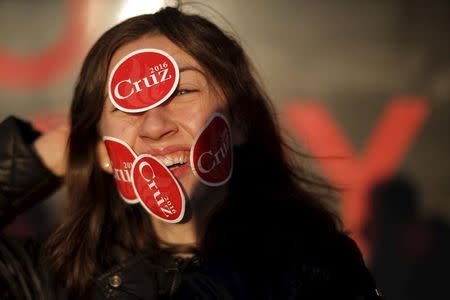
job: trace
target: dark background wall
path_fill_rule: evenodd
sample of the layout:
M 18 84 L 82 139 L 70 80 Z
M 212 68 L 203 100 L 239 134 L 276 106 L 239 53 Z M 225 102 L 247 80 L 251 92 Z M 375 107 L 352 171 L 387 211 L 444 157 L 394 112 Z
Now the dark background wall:
M 382 287 L 397 299 L 404 298 L 420 278 L 418 274 L 428 267 L 435 274 L 439 274 L 439 265 L 426 262 L 434 249 L 445 249 L 444 242 L 450 239 L 446 230 L 450 217 L 449 153 L 450 89 L 450 1 L 393 0 L 389 1 L 301 1 L 280 0 L 224 1 L 199 1 L 209 6 L 193 5 L 189 9 L 207 16 L 238 36 L 258 69 L 285 126 L 301 146 L 316 155 L 341 157 L 334 161 L 319 161 L 313 166 L 332 182 L 345 187 L 347 191 L 343 193 L 341 210 L 346 224 L 364 251 Z M 57 124 L 68 108 L 74 83 L 82 58 L 93 41 L 106 29 L 118 21 L 128 0 L 59 0 L 0 0 L 0 120 L 11 113 L 30 119 L 40 128 L 45 130 Z M 24 217 L 14 230 L 25 235 L 33 225 L 44 223 L 39 214 L 57 211 L 63 201 L 61 194 L 43 205 L 34 216 Z M 389 181 L 375 197 L 370 192 L 375 183 Z M 387 283 L 387 273 L 399 282 L 392 287 Z M 147 1 L 149 7 L 165 1 Z M 388 232 L 395 232 L 391 239 L 383 239 Z M 433 279 L 435 285 L 442 286 L 446 284 Z M 432 285 L 425 290 L 440 290 Z M 406 259 L 404 253 L 416 253 Z M 429 245 L 423 249 L 417 245 Z

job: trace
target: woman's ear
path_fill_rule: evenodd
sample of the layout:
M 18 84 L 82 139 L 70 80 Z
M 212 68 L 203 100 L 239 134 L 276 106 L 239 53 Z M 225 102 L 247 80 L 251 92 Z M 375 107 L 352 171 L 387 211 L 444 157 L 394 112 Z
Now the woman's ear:
M 103 141 L 101 140 L 100 140 L 97 145 L 97 158 L 102 169 L 106 172 L 110 174 L 114 173 L 113 172 L 112 165 L 106 149 L 106 147 Z

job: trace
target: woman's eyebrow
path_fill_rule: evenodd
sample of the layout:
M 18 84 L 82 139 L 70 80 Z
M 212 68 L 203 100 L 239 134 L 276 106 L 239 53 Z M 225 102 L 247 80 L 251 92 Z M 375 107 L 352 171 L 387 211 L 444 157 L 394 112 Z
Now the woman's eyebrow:
M 198 72 L 204 76 L 206 77 L 206 74 L 201 70 L 193 66 L 184 66 L 179 68 L 179 72 L 181 73 L 185 71 L 193 71 Z

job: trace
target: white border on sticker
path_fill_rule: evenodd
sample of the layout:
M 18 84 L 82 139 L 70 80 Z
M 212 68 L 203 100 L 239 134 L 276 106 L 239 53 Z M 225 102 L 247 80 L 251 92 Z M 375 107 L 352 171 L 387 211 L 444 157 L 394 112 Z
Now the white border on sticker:
M 103 141 L 107 141 L 107 140 L 116 142 L 124 146 L 131 152 L 134 157 L 134 159 L 133 164 L 137 157 L 137 156 L 135 152 L 133 150 L 126 142 L 114 137 L 108 136 L 103 136 Z M 129 199 L 122 195 L 122 194 L 116 185 L 116 187 L 118 192 L 122 198 L 123 200 L 129 204 L 135 204 L 139 203 L 139 198 L 137 197 L 134 199 Z M 132 177 L 131 168 L 130 170 L 130 177 Z M 133 186 L 132 179 L 131 180 L 130 184 Z M 109 157 L 109 152 L 108 155 Z
M 179 69 L 177 64 L 173 57 L 163 50 L 151 48 L 144 48 L 142 49 L 136 50 L 128 54 L 119 61 L 114 67 L 109 77 L 108 82 L 108 96 L 113 105 L 118 109 L 125 112 L 132 113 L 137 113 L 146 111 L 151 109 L 161 104 L 168 99 L 169 99 L 178 86 L 179 80 Z M 145 52 L 155 52 L 160 54 L 168 58 L 173 65 L 175 70 L 175 79 L 174 83 L 172 87 L 167 95 L 157 102 L 149 106 L 143 108 L 135 109 L 128 109 L 121 106 L 116 102 L 111 94 L 111 82 L 114 75 L 119 66 L 127 59 L 132 56 L 136 54 L 142 53 Z
M 161 160 L 149 154 L 142 154 L 137 156 L 132 166 L 131 171 L 131 178 L 133 189 L 137 197 L 139 202 L 144 209 L 150 214 L 160 220 L 164 221 L 168 223 L 179 223 L 183 219 L 185 212 L 185 197 L 184 193 L 175 177 L 172 173 L 164 164 Z M 181 210 L 180 214 L 177 219 L 173 220 L 168 220 L 161 217 L 156 214 L 149 209 L 143 202 L 145 202 L 141 198 L 137 190 L 136 186 L 134 182 L 134 175 L 133 177 L 135 167 L 138 161 L 143 157 L 147 157 L 151 158 L 155 160 L 163 166 L 174 181 L 180 193 L 181 197 Z
M 231 127 L 228 121 L 222 113 L 216 112 L 212 114 L 212 115 L 206 123 L 200 130 L 195 138 L 193 143 L 191 147 L 190 156 L 190 160 L 191 168 L 195 176 L 205 185 L 215 187 L 220 186 L 226 183 L 231 178 L 233 171 L 233 155 L 234 157 L 233 149 L 233 145 L 231 133 Z M 194 149 L 196 144 L 198 140 L 201 135 L 209 125 L 216 117 L 218 117 L 224 120 L 229 131 L 230 137 L 230 142 L 231 168 L 230 173 L 227 178 L 220 182 L 216 183 L 212 183 L 205 180 L 198 174 L 195 168 L 194 155 Z

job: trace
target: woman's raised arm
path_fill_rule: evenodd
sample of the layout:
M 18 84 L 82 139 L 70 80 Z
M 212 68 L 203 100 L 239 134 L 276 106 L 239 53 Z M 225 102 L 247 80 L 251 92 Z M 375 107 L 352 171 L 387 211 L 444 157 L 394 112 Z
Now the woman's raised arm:
M 58 136 L 60 140 L 63 133 L 61 128 L 59 133 L 52 132 L 42 135 L 37 131 L 28 123 L 14 117 L 9 117 L 0 123 L 0 228 L 1 228 L 13 221 L 16 216 L 48 196 L 60 186 L 61 182 L 60 175 L 63 175 L 63 168 L 56 161 L 60 158 L 64 157 L 64 149 L 61 154 L 56 142 Z

